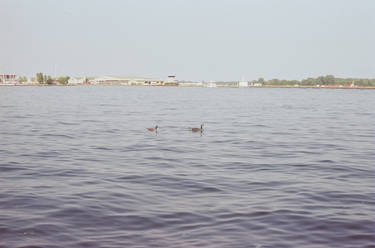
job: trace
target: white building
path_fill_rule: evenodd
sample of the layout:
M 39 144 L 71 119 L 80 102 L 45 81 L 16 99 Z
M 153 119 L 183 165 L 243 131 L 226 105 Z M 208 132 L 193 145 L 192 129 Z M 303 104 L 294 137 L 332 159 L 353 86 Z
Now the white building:
M 75 85 L 80 84 L 84 84 L 86 81 L 86 77 L 71 77 L 73 78 L 69 78 L 68 83 L 69 84 Z
M 254 87 L 261 87 L 262 85 L 262 83 L 259 83 L 255 81 L 254 81 L 250 83 L 249 86 Z
M 168 75 L 168 77 L 166 81 L 165 80 L 165 84 L 177 84 L 178 80 L 177 80 L 175 75 Z
M 118 76 L 105 76 L 101 77 L 97 77 L 88 81 L 89 84 L 107 84 L 126 85 L 162 85 L 163 81 L 159 79 L 151 78 L 132 77 Z
M 18 83 L 17 77 L 16 74 L 0 74 L 0 84 L 14 84 Z
M 216 82 L 211 82 L 213 81 L 209 82 L 205 84 L 204 83 L 204 87 L 213 88 L 217 87 L 217 86 Z
M 238 86 L 241 87 L 249 87 L 249 83 L 250 82 L 246 81 L 243 80 L 239 82 Z

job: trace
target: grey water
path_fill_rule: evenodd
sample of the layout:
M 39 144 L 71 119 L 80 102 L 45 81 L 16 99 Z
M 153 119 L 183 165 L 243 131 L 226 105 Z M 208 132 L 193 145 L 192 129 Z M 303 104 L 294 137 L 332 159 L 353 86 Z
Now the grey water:
M 76 87 L 0 87 L 0 247 L 245 247 L 375 247 L 375 91 L 369 90 L 314 89 L 208 88 L 98 86 Z M 198 127 L 204 123 L 204 132 L 191 133 L 191 127 Z M 146 128 L 159 125 L 158 133 L 147 132 Z

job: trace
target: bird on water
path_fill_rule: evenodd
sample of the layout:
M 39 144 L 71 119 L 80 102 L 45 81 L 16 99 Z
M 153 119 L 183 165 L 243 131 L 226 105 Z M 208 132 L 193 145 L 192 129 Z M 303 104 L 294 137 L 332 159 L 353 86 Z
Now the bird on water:
M 158 126 L 157 124 L 154 128 L 147 128 L 148 131 L 153 132 L 157 132 Z
M 194 132 L 202 132 L 203 130 L 203 124 L 201 124 L 200 128 L 192 128 L 191 131 Z

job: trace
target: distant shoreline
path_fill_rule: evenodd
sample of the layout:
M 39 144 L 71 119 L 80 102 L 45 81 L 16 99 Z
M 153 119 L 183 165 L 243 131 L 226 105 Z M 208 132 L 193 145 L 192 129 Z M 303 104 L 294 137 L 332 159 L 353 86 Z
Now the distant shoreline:
M 10 87 L 14 86 L 19 87 L 64 87 L 85 86 L 117 86 L 140 87 L 182 87 L 180 88 L 190 87 L 211 88 L 200 85 L 144 85 L 135 85 L 113 84 L 107 84 L 103 83 L 101 84 L 74 84 L 64 85 L 54 84 L 50 85 L 46 84 L 0 84 L 0 86 Z M 367 89 L 374 90 L 375 87 L 371 86 L 372 87 L 356 86 L 353 87 L 349 86 L 332 85 L 318 86 L 302 86 L 274 85 L 252 86 L 245 87 L 231 86 L 223 86 L 219 85 L 213 88 L 254 88 L 293 88 L 310 89 L 308 88 L 315 89 L 349 89 L 354 90 L 358 89 L 362 90 Z

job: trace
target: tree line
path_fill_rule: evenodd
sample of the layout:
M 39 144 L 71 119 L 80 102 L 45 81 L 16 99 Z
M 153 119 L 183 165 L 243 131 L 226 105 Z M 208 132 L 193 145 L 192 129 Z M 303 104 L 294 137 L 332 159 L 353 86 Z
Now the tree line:
M 375 87 L 375 79 L 359 78 L 337 78 L 332 75 L 327 75 L 325 76 L 321 76 L 314 78 L 308 78 L 301 80 L 288 80 L 272 79 L 267 81 L 262 78 L 252 81 L 254 83 L 259 83 L 266 86 L 297 86 L 295 85 L 304 86 L 323 86 L 336 85 L 349 86 L 354 85 L 352 86 L 369 87 Z
M 320 76 L 315 78 L 310 77 L 302 80 L 292 80 L 274 79 L 266 80 L 263 78 L 258 78 L 260 79 L 250 81 L 250 83 L 255 84 L 260 84 L 266 86 L 339 86 L 341 85 L 347 87 L 351 86 L 366 87 L 375 87 L 375 79 L 361 78 L 338 78 L 331 75 L 324 76 Z M 55 85 L 53 84 L 67 85 L 70 78 L 69 76 L 64 76 L 56 78 L 53 78 L 49 75 L 44 74 L 40 72 L 36 74 L 36 81 L 40 84 Z M 218 81 L 215 83 L 222 84 L 231 84 L 235 85 L 239 82 L 234 81 L 230 82 Z M 19 82 L 26 82 L 28 78 L 24 77 L 19 77 Z M 86 78 L 84 83 L 88 83 Z
M 68 83 L 68 81 L 70 78 L 69 76 L 59 77 L 55 79 L 50 76 L 51 75 L 46 75 L 40 72 L 38 73 L 36 73 L 36 79 L 39 84 L 48 84 L 50 85 L 58 83 L 64 85 Z

